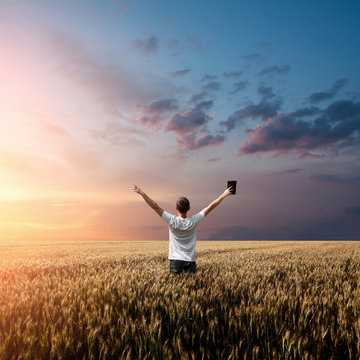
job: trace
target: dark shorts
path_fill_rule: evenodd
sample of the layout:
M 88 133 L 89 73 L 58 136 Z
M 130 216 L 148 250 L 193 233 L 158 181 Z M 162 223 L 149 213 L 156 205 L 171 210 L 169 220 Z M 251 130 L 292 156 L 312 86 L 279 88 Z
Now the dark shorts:
M 191 273 L 195 274 L 196 272 L 196 262 L 190 262 L 179 260 L 170 260 L 170 272 L 173 274 L 179 274 L 182 272 Z

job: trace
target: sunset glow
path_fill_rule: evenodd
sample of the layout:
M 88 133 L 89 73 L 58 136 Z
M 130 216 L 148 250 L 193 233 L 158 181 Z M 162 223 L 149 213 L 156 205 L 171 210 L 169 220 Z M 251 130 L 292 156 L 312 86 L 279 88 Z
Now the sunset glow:
M 238 193 L 219 208 L 214 216 L 207 218 L 199 229 L 199 239 L 271 239 L 339 239 L 360 240 L 360 70 L 360 32 L 358 24 L 360 5 L 358 1 L 297 1 L 289 3 L 281 1 L 227 2 L 189 1 L 174 3 L 165 1 L 60 1 L 35 0 L 30 2 L 18 1 L 2 1 L 0 5 L 0 180 L 0 241 L 25 240 L 118 240 L 167 239 L 166 224 L 129 190 L 131 184 L 136 183 L 167 211 L 175 212 L 175 198 L 185 195 L 191 199 L 191 213 L 198 212 L 223 191 L 228 180 L 238 179 Z

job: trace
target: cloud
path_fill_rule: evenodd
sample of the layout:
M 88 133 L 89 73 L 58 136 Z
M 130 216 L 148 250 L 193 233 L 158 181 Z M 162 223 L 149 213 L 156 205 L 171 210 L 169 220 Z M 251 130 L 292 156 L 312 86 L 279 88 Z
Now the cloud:
M 258 73 L 259 76 L 268 75 L 266 76 L 271 76 L 274 74 L 282 74 L 286 73 L 290 71 L 290 67 L 289 65 L 279 66 L 274 65 L 269 67 L 263 69 L 263 70 Z
M 202 126 L 206 124 L 212 118 L 202 110 L 194 109 L 189 109 L 182 113 L 176 113 L 171 116 L 171 120 L 167 125 L 165 129 L 166 132 L 173 131 L 179 134 L 185 134 L 190 133 Z
M 174 113 L 171 117 L 169 122 L 166 126 L 164 132 L 173 132 L 177 134 L 177 140 L 180 150 L 194 150 L 209 146 L 215 146 L 219 145 L 225 141 L 225 137 L 221 135 L 212 135 L 208 133 L 206 126 L 212 119 L 212 117 L 206 114 L 204 110 L 212 106 L 212 101 L 207 101 L 199 104 L 192 109 L 189 109 L 183 112 Z
M 233 85 L 234 89 L 231 92 L 231 94 L 234 94 L 240 91 L 244 90 L 249 86 L 249 82 L 247 81 L 241 81 L 239 82 L 238 82 L 234 84 Z
M 168 45 L 167 43 L 169 49 L 173 49 L 177 48 L 180 44 L 180 42 L 176 39 L 169 39 L 168 41 Z
M 44 130 L 48 135 L 52 135 L 69 137 L 71 136 L 69 132 L 62 127 L 51 123 L 52 122 L 47 121 L 43 121 L 42 124 Z
M 207 92 L 206 91 L 202 91 L 198 94 L 194 94 L 190 100 L 191 103 L 195 103 L 201 101 L 207 94 Z
M 140 110 L 142 113 L 142 115 L 136 119 L 143 125 L 159 131 L 164 121 L 164 114 L 168 112 L 178 110 L 177 99 L 163 99 L 161 100 L 155 100 L 148 104 L 149 105 L 144 105 L 138 104 L 134 106 L 134 110 L 139 112 Z
M 309 180 L 322 183 L 329 183 L 339 185 L 360 185 L 360 176 L 339 176 L 331 174 L 326 175 L 320 174 L 317 175 L 309 176 Z
M 219 82 L 213 81 L 211 82 L 210 82 L 202 87 L 203 90 L 206 91 L 219 91 L 221 88 L 221 83 Z
M 316 107 L 313 106 L 309 108 L 302 108 L 298 109 L 293 112 L 292 111 L 292 116 L 296 118 L 299 117 L 303 117 L 312 116 L 317 114 L 320 113 L 320 109 Z
M 267 87 L 260 85 L 257 90 L 259 95 L 261 95 L 261 96 L 263 100 L 267 100 L 271 99 L 275 97 L 275 95 L 272 88 L 271 87 Z
M 195 106 L 195 110 L 206 110 L 210 109 L 213 105 L 214 102 L 211 100 L 207 100 L 209 101 L 202 101 L 196 104 Z
M 169 116 L 169 113 L 179 109 L 176 99 L 164 99 L 153 101 L 147 105 L 143 105 L 139 104 L 134 106 L 134 110 L 141 114 L 135 118 L 142 125 L 150 128 L 158 132 L 161 128 L 165 133 L 170 132 L 176 133 L 177 137 L 178 148 L 181 150 L 193 150 L 211 146 L 217 146 L 226 140 L 223 135 L 211 135 L 207 129 L 207 125 L 213 118 L 204 112 L 209 109 L 214 105 L 212 100 L 197 102 L 195 106 L 182 112 L 178 111 Z
M 308 99 L 310 103 L 314 104 L 327 100 L 331 99 L 336 96 L 339 90 L 340 90 L 348 83 L 348 79 L 344 78 L 340 79 L 335 82 L 330 90 L 322 92 L 316 92 L 310 95 Z
M 261 152 L 275 151 L 278 153 L 286 152 L 293 150 L 300 152 L 301 156 L 305 156 L 308 151 L 312 149 L 339 149 L 346 146 L 359 145 L 360 141 L 358 133 L 360 129 L 360 102 L 356 103 L 349 101 L 342 100 L 330 104 L 327 108 L 322 111 L 314 108 L 305 109 L 301 109 L 292 113 L 271 115 L 261 124 L 256 125 L 253 129 L 248 130 L 250 137 L 250 141 L 246 141 L 239 147 L 239 154 L 247 154 Z M 253 116 L 252 107 L 249 109 L 241 110 L 234 121 L 228 120 L 227 127 L 229 128 L 236 123 L 237 118 L 242 119 Z M 302 118 L 315 113 L 319 116 L 312 121 L 309 121 Z
M 280 98 L 275 97 L 272 92 L 271 88 L 267 88 L 266 92 L 263 87 L 259 92 L 262 93 L 262 97 L 261 101 L 257 104 L 250 104 L 236 111 L 228 117 L 227 121 L 222 121 L 220 124 L 225 127 L 226 131 L 232 130 L 237 126 L 243 124 L 246 119 L 251 118 L 253 119 L 260 118 L 264 121 L 267 119 L 277 115 L 277 113 L 280 109 L 282 102 Z M 270 98 L 273 101 L 269 101 Z
M 182 70 L 177 71 L 173 72 L 171 72 L 170 71 L 169 76 L 174 78 L 176 77 L 180 77 L 183 76 L 187 74 L 192 70 L 188 69 L 184 69 Z
M 152 55 L 156 53 L 158 49 L 159 45 L 159 40 L 158 38 L 154 36 L 150 36 L 150 37 L 143 39 L 135 39 L 132 43 L 132 45 L 133 49 L 143 54 L 144 55 Z
M 118 116 L 122 116 L 119 110 L 130 109 L 134 103 L 144 103 L 161 96 L 161 92 L 167 93 L 171 92 L 173 88 L 171 84 L 158 77 L 154 76 L 141 77 L 120 63 L 114 65 L 92 54 L 83 47 L 83 44 L 76 39 L 63 33 L 56 32 L 47 35 L 47 47 L 50 51 L 49 54 L 60 64 L 52 71 L 62 76 L 77 84 L 86 92 L 90 93 L 95 96 L 102 105 L 104 110 L 109 113 Z M 152 86 L 147 86 L 147 84 L 152 84 Z
M 270 43 L 266 41 L 261 41 L 263 42 L 259 42 L 255 44 L 254 45 L 254 46 L 262 49 L 263 50 L 272 50 L 272 46 L 271 43 Z
M 198 51 L 202 51 L 203 50 L 203 46 L 201 41 L 199 37 L 190 35 L 190 36 L 187 37 L 187 40 L 188 42 L 194 50 Z
M 346 215 L 351 216 L 360 216 L 360 205 L 355 206 L 347 207 L 344 210 L 346 214 Z M 360 239 L 360 233 L 359 235 L 359 241 Z
M 207 74 L 206 76 L 205 74 L 201 80 L 202 81 L 212 81 L 217 79 L 217 77 L 218 76 L 214 75 Z
M 103 128 L 99 129 L 90 128 L 85 130 L 89 135 L 93 139 L 97 142 L 104 142 L 112 146 L 127 145 L 131 144 L 138 146 L 141 142 L 138 136 L 132 137 L 130 136 L 135 134 L 143 137 L 147 136 L 145 131 L 138 127 L 130 126 L 126 124 L 115 121 L 110 121 L 112 122 L 107 122 Z
M 345 209 L 351 209 L 344 212 L 348 215 L 356 215 L 354 216 L 346 216 L 334 218 L 329 218 L 321 220 L 303 223 L 296 223 L 289 226 L 265 227 L 255 226 L 257 227 L 245 227 L 241 226 L 225 227 L 213 233 L 209 236 L 209 240 L 360 240 L 360 223 L 356 217 L 360 215 L 360 206 L 350 207 Z
M 221 144 L 225 141 L 225 137 L 221 135 L 217 135 L 205 134 L 200 137 L 201 138 L 196 139 L 196 135 L 194 134 L 183 134 L 178 137 L 178 143 L 180 148 L 184 150 L 194 150 L 210 146 L 217 146 Z
M 123 15 L 125 11 L 126 11 L 130 8 L 131 2 L 131 0 L 110 0 L 109 3 L 110 5 L 114 7 L 114 14 L 117 15 Z
M 310 223 L 306 223 L 301 225 L 296 226 L 293 230 L 291 235 L 291 239 L 296 240 L 360 240 L 360 223 L 356 217 L 348 216 L 343 216 L 345 217 L 329 218 L 323 220 Z
M 217 162 L 221 160 L 221 158 L 211 158 L 207 160 L 204 162 L 210 163 Z
M 257 61 L 262 59 L 262 56 L 260 54 L 256 53 L 252 53 L 250 54 L 246 54 L 248 55 L 241 56 L 241 58 L 248 62 Z
M 244 73 L 241 71 L 228 71 L 230 72 L 224 72 L 223 75 L 225 78 L 235 78 L 239 77 Z
M 176 103 L 178 101 L 175 99 L 164 99 L 162 100 L 156 100 L 144 107 L 144 111 L 148 113 L 157 113 L 167 111 L 171 111 L 179 109 Z
M 162 21 L 164 25 L 168 25 L 173 24 L 173 20 L 172 17 L 168 16 L 165 16 L 162 20 Z
M 290 169 L 281 171 L 273 172 L 266 174 L 266 176 L 274 176 L 290 174 L 296 173 L 305 170 L 302 168 L 293 168 L 295 169 Z

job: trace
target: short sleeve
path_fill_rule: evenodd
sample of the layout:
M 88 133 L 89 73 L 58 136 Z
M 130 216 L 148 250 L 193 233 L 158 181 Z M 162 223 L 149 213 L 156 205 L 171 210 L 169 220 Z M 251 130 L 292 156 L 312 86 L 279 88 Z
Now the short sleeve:
M 204 211 L 200 211 L 199 213 L 192 216 L 192 218 L 194 222 L 194 224 L 198 224 L 205 216 L 205 215 Z
M 165 211 L 163 211 L 162 215 L 162 219 L 169 225 L 170 225 L 171 221 L 173 215 L 172 215 Z

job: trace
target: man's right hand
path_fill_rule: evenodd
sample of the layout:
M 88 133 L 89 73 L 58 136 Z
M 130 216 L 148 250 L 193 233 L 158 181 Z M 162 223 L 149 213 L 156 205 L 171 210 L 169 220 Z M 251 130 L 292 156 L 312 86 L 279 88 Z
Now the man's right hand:
M 130 188 L 130 190 L 137 193 L 141 195 L 143 194 L 143 192 L 140 187 L 136 186 L 138 185 L 133 184 Z
M 226 197 L 232 194 L 233 186 L 230 186 L 230 187 L 226 189 L 222 195 L 224 197 Z
M 231 191 L 233 187 L 232 186 L 228 188 L 220 195 L 220 196 L 205 208 L 204 207 L 203 211 L 206 217 L 215 207 L 216 207 L 220 204 L 223 199 L 228 196 L 231 195 Z

